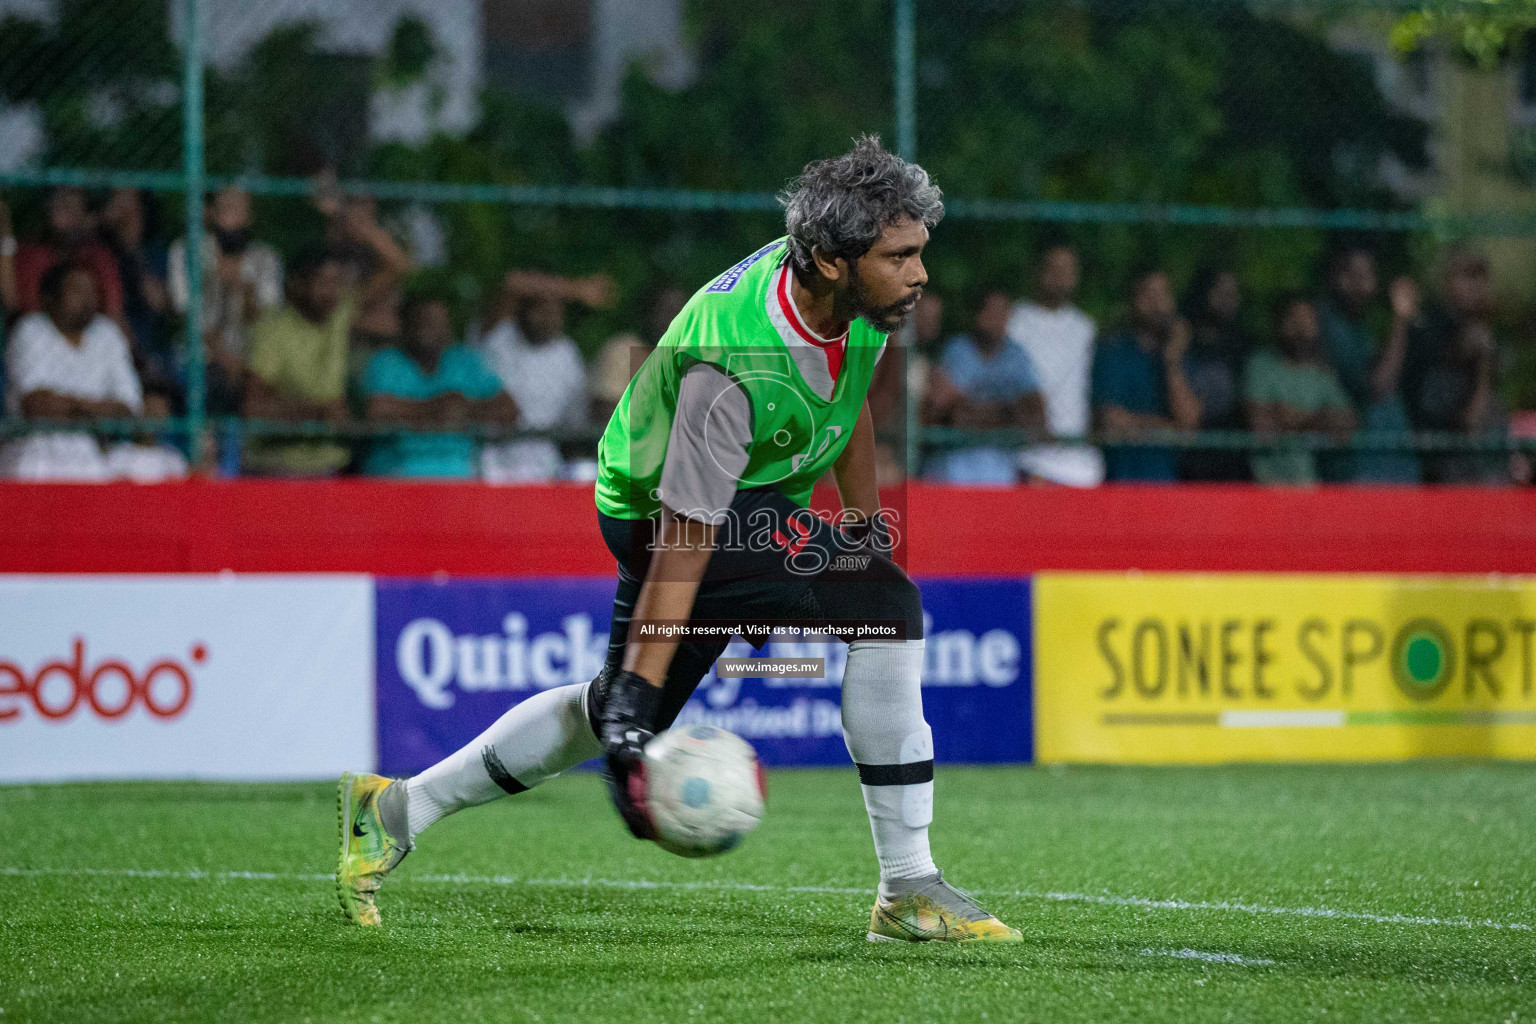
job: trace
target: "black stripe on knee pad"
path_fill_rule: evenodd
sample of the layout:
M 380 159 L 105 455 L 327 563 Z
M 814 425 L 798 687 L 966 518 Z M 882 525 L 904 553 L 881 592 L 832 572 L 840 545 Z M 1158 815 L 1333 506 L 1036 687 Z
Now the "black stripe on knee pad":
M 529 787 L 522 784 L 510 774 L 495 752 L 493 746 L 487 745 L 482 750 L 482 763 L 492 781 L 507 793 L 513 795 L 527 791 Z
M 911 785 L 932 782 L 934 774 L 934 761 L 930 760 L 901 764 L 882 764 L 878 765 L 856 764 L 861 784 L 869 786 L 888 786 Z
M 602 737 L 601 720 L 607 697 L 610 681 L 610 667 L 606 664 L 590 683 L 585 695 L 585 712 L 594 736 Z

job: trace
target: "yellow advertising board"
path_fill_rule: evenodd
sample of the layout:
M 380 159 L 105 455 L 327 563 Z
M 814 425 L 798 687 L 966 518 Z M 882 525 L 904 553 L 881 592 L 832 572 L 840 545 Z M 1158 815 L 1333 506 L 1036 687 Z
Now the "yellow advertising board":
M 1036 754 L 1041 762 L 1202 763 L 1241 761 L 1365 761 L 1448 755 L 1536 760 L 1536 578 L 1277 574 L 1043 573 L 1033 580 Z

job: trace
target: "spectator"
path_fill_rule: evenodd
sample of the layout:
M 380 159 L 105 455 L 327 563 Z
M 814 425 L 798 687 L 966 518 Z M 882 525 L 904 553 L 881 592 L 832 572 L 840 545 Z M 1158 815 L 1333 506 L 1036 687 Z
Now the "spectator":
M 1324 432 L 1345 440 L 1355 427 L 1354 408 L 1322 349 L 1317 311 L 1311 302 L 1296 294 L 1282 297 L 1276 304 L 1274 322 L 1279 351 L 1258 351 L 1250 360 L 1245 377 L 1244 394 L 1253 431 L 1260 439 Z M 1257 451 L 1252 455 L 1253 475 L 1259 483 L 1309 485 L 1318 481 L 1314 453 L 1300 448 L 1282 448 L 1274 452 Z
M 1035 373 L 1023 348 L 1008 343 L 1007 326 L 1011 310 L 1009 300 L 1001 291 L 986 294 L 976 314 L 972 335 L 956 335 L 946 344 L 940 364 L 931 370 L 922 410 L 924 423 L 980 430 L 1003 428 L 1045 429 L 1044 406 Z M 952 483 L 1010 485 L 1019 481 L 1018 451 L 984 444 L 948 451 L 937 460 L 933 478 Z
M 654 348 L 690 297 L 682 289 L 668 287 L 659 291 L 653 300 L 648 315 L 647 333 L 644 339 L 632 332 L 614 336 L 600 350 L 593 364 L 592 383 L 592 418 L 594 422 L 607 422 L 640 365 Z
M 0 198 L 0 331 L 17 307 L 16 257 L 18 246 L 14 233 L 10 210 L 4 200 Z
M 402 312 L 404 330 L 402 347 L 380 349 L 369 361 L 361 383 L 369 424 L 397 424 L 462 431 L 458 433 L 417 433 L 374 442 L 364 466 L 367 473 L 380 476 L 466 479 L 476 476 L 476 442 L 461 430 L 468 424 L 481 423 L 515 424 L 519 410 L 473 349 L 454 343 L 449 307 L 442 300 L 417 296 L 406 299 Z
M 0 355 L 5 351 L 6 330 L 16 306 L 15 256 L 18 247 L 13 231 L 9 206 L 0 198 Z M 2 359 L 0 359 L 0 394 L 5 391 L 5 376 Z
M 114 190 L 102 212 L 102 235 L 115 260 L 134 364 L 146 394 L 146 406 L 152 393 L 156 399 L 158 408 L 146 411 L 153 415 L 169 414 L 179 395 L 177 359 L 170 337 L 162 320 L 170 305 L 167 293 L 167 253 L 164 247 L 149 240 L 147 223 L 148 205 L 140 190 L 121 188 Z
M 526 299 L 548 297 L 569 303 L 574 301 L 595 308 L 609 306 L 615 297 L 614 281 L 607 274 L 595 274 L 580 278 L 569 278 L 537 271 L 513 269 L 505 275 L 501 289 L 495 301 L 487 307 L 487 335 L 502 323 L 518 320 Z
M 1191 339 L 1187 362 L 1190 387 L 1201 406 L 1200 430 L 1205 431 L 1241 431 L 1245 427 L 1242 398 L 1242 378 L 1251 345 L 1240 323 L 1242 291 L 1235 271 L 1212 265 L 1199 269 L 1185 296 L 1184 308 L 1191 327 Z M 1195 448 L 1179 453 L 1179 479 L 1189 481 L 1244 481 L 1250 479 L 1248 453 L 1234 448 Z
M 1338 249 L 1329 260 L 1328 291 L 1317 307 L 1324 353 L 1354 407 L 1357 422 L 1370 434 L 1400 436 L 1405 447 L 1409 441 L 1410 424 L 1399 391 L 1406 341 L 1411 324 L 1417 319 L 1417 290 L 1410 279 L 1395 280 L 1390 289 L 1392 320 L 1383 345 L 1377 346 L 1367 323 L 1370 306 L 1378 291 L 1378 274 L 1373 254 L 1357 246 Z M 1396 451 L 1382 449 L 1343 453 L 1324 453 L 1318 469 L 1323 480 L 1386 483 L 1418 483 L 1421 471 L 1416 455 L 1406 448 Z
M 939 356 L 942 337 L 944 303 L 939 293 L 925 287 L 911 316 L 912 349 L 905 353 L 906 359 L 883 357 L 878 361 L 869 391 L 869 401 L 877 435 L 894 440 L 904 435 L 906 422 L 908 397 L 916 405 L 921 405 L 931 360 Z M 904 345 L 903 333 L 897 332 L 886 344 Z
M 1077 252 L 1067 244 L 1056 244 L 1042 252 L 1035 301 L 1016 304 L 1008 325 L 1009 338 L 1024 350 L 1036 372 L 1044 402 L 1049 434 L 1059 438 L 1085 438 L 1090 432 L 1090 374 L 1094 356 L 1095 325 L 1089 317 L 1071 303 L 1080 281 Z M 1051 483 L 1089 487 L 1098 485 L 1104 479 L 1104 462 L 1098 450 L 1086 444 L 1036 446 L 1025 453 L 1020 464 L 1033 478 Z
M 376 201 L 370 196 L 342 196 L 323 183 L 316 197 L 316 205 L 326 217 L 326 243 L 342 266 L 344 286 L 358 294 L 358 310 L 352 329 L 351 344 L 359 369 L 371 353 L 381 348 L 395 346 L 401 335 L 401 283 L 414 266 L 410 256 L 378 222 Z
M 302 254 L 288 270 L 288 303 L 262 317 L 252 328 L 247 383 L 243 400 L 243 415 L 258 420 L 301 422 L 316 421 L 344 427 L 350 423 L 350 416 L 345 401 L 349 336 L 357 305 L 357 295 L 343 287 L 341 264 L 326 251 Z M 260 474 L 311 476 L 333 475 L 349 463 L 348 447 L 333 441 L 261 441 L 251 442 L 245 455 L 246 468 Z
M 521 298 L 515 319 L 504 320 L 485 338 L 483 355 L 521 411 L 520 425 L 525 429 L 543 431 L 586 427 L 589 405 L 586 369 L 575 343 L 564 334 L 564 301 L 558 294 L 546 293 Z M 485 479 L 492 482 L 546 480 L 561 476 L 562 464 L 559 447 L 551 440 L 516 440 L 482 448 L 482 469 Z
M 1487 258 L 1469 250 L 1456 248 L 1444 260 L 1442 295 L 1408 335 L 1402 374 L 1402 390 L 1410 422 L 1419 430 L 1450 431 L 1480 439 L 1501 440 L 1507 432 L 1507 415 L 1495 392 L 1497 346 L 1491 325 L 1492 306 Z M 1497 484 L 1509 481 L 1508 457 L 1502 453 L 1452 452 L 1424 456 L 1425 481 L 1444 484 Z
M 19 245 L 15 265 L 17 300 L 17 310 L 34 313 L 42 308 L 41 279 L 48 269 L 61 262 L 77 263 L 86 267 L 94 277 L 99 310 L 122 327 L 123 301 L 116 263 L 108 249 L 95 239 L 95 226 L 84 190 L 74 186 L 62 186 L 51 189 L 46 200 L 48 232 L 44 240 L 24 242 Z
M 911 317 L 911 348 L 900 331 L 887 340 L 887 350 L 878 361 L 871 382 L 868 398 L 876 434 L 876 481 L 882 486 L 899 484 L 905 475 L 908 403 L 920 408 L 926 390 L 931 360 L 937 356 L 942 336 L 944 302 L 937 292 L 924 288 Z
M 1191 335 L 1189 324 L 1178 316 L 1168 276 L 1159 269 L 1141 273 L 1133 282 L 1131 324 L 1098 348 L 1092 367 L 1092 398 L 1098 429 L 1113 437 L 1135 439 L 1160 431 L 1192 432 L 1199 425 L 1201 409 L 1188 381 L 1186 361 Z M 1169 482 L 1176 479 L 1176 458 L 1172 449 L 1146 446 L 1104 448 L 1107 480 Z
M 129 343 L 115 323 L 97 312 L 96 272 L 86 264 L 67 261 L 50 266 L 37 283 L 44 309 L 19 320 L 7 351 L 7 413 L 57 421 L 123 420 L 142 414 L 142 391 L 132 366 Z M 100 481 L 119 476 L 148 480 L 185 476 L 186 464 L 176 452 L 124 443 L 105 454 L 93 436 L 84 430 L 34 433 L 11 442 L 0 452 L 0 476 L 34 480 Z
M 283 278 L 280 258 L 272 247 L 255 240 L 250 195 L 232 184 L 209 196 L 205 202 L 202 253 L 203 308 L 202 335 L 207 365 L 208 410 L 215 413 L 234 413 L 240 410 L 245 381 L 251 328 L 263 314 L 279 306 L 283 298 Z M 189 302 L 185 237 L 173 242 L 170 251 L 170 295 L 176 311 L 185 313 Z

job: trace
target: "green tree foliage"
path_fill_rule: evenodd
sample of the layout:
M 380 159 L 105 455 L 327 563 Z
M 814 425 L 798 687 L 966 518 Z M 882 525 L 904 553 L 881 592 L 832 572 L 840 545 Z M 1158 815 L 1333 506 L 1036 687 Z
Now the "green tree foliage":
M 53 22 L 47 23 L 15 15 L 0 18 L 0 98 L 9 103 L 36 104 L 41 112 L 45 137 L 44 162 L 54 165 L 164 170 L 175 168 L 180 152 L 179 50 L 169 37 L 169 0 L 59 0 Z
M 1383 156 L 1423 163 L 1423 128 L 1394 115 L 1379 95 L 1368 66 L 1323 42 L 1324 17 L 1186 0 L 1018 0 L 918 0 L 918 155 L 952 197 L 1074 202 L 1392 208 L 1396 201 L 1375 184 Z M 493 88 L 482 96 L 480 121 L 463 137 L 436 136 L 419 145 L 369 144 L 363 129 L 369 92 L 421 82 L 439 51 L 425 23 L 402 18 L 381 57 L 325 53 L 314 23 L 281 25 L 235 68 L 207 72 L 210 170 L 308 176 L 321 168 L 393 180 L 552 185 L 573 184 L 773 192 L 810 160 L 842 150 L 855 135 L 893 130 L 891 15 L 889 0 L 784 0 L 771 4 L 691 0 L 687 20 L 697 74 L 682 90 L 661 89 L 636 66 L 624 80 L 619 115 L 588 143 L 577 144 L 561 111 Z M 178 61 L 165 0 L 63 0 L 57 23 L 0 20 L 0 97 L 43 103 L 51 164 L 174 169 L 179 158 Z M 448 205 L 437 209 L 446 222 L 455 288 L 471 304 L 486 298 L 508 265 L 581 273 L 604 269 L 618 277 L 626 305 L 578 325 L 588 343 L 613 326 L 637 323 L 647 294 L 661 282 L 694 286 L 779 229 L 773 211 L 731 213 Z M 931 265 L 936 287 L 962 301 L 991 286 L 1020 287 L 1021 269 L 1048 236 L 1079 241 L 1086 259 L 1085 300 L 1100 313 L 1110 312 L 1132 267 L 1157 260 L 1183 278 L 1206 258 L 1233 263 L 1259 291 L 1301 285 L 1326 240 L 1318 230 L 1250 231 L 1082 223 L 1064 226 L 951 218 L 936 237 Z M 263 223 L 299 241 L 302 200 L 264 200 Z
M 1408 53 L 1434 37 L 1452 40 L 1464 53 L 1484 67 L 1491 67 L 1529 32 L 1536 28 L 1536 0 L 1439 0 L 1401 17 L 1393 30 L 1392 41 L 1399 50 Z
M 919 5 L 919 146 L 926 163 L 954 194 L 992 198 L 1147 204 L 1211 204 L 1240 207 L 1392 207 L 1395 200 L 1376 185 L 1376 168 L 1387 153 L 1414 167 L 1424 162 L 1424 129 L 1389 110 L 1364 60 L 1327 47 L 1319 24 L 1257 15 L 1240 4 L 1094 2 Z M 966 223 L 947 228 L 969 240 L 957 252 L 991 251 L 1007 255 L 989 267 L 959 255 L 943 278 L 975 286 L 1019 286 L 1018 268 L 1050 235 L 1077 240 L 1089 261 L 1086 302 L 1104 313 L 1117 304 L 1119 283 L 1138 265 L 1160 263 L 1184 278 L 1203 260 L 1235 264 L 1260 291 L 1307 285 L 1306 270 L 1326 240 L 1316 231 L 1235 232 L 1116 225 L 1024 228 Z
M 1392 208 L 1396 201 L 1377 185 L 1376 168 L 1388 153 L 1413 167 L 1424 164 L 1425 129 L 1388 108 L 1364 59 L 1330 49 L 1318 21 L 1261 16 L 1240 5 L 1161 2 L 999 3 L 918 3 L 918 155 L 952 197 L 1125 203 Z M 856 133 L 891 131 L 890 5 L 877 2 L 744 5 L 698 0 L 689 7 L 699 62 L 698 78 L 685 90 L 668 93 L 636 74 L 627 82 L 621 114 L 585 156 L 588 171 L 604 182 L 698 188 L 775 190 L 806 161 L 842 149 Z M 1327 242 L 1318 231 L 1231 232 L 1124 225 L 1024 225 L 953 219 L 942 226 L 931 260 L 937 287 L 964 299 L 989 286 L 1019 287 L 1022 268 L 1045 238 L 1065 235 L 1079 241 L 1089 263 L 1085 299 L 1101 313 L 1117 304 L 1119 285 L 1137 264 L 1160 261 L 1182 278 L 1207 258 L 1233 262 L 1260 291 L 1307 285 L 1308 267 Z M 749 245 L 763 218 L 715 216 L 705 225 L 686 218 L 666 226 L 666 251 L 696 281 Z

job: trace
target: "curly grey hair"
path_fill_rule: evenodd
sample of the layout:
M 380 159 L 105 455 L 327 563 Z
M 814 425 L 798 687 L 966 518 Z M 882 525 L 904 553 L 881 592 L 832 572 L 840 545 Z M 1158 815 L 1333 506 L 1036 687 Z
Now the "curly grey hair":
M 853 150 L 842 156 L 811 162 L 778 198 L 785 209 L 790 259 L 798 274 L 814 273 L 813 250 L 852 261 L 866 254 L 879 238 L 884 229 L 906 218 L 917 220 L 932 229 L 945 215 L 941 192 L 924 169 L 885 150 L 877 135 L 866 135 L 856 140 Z

